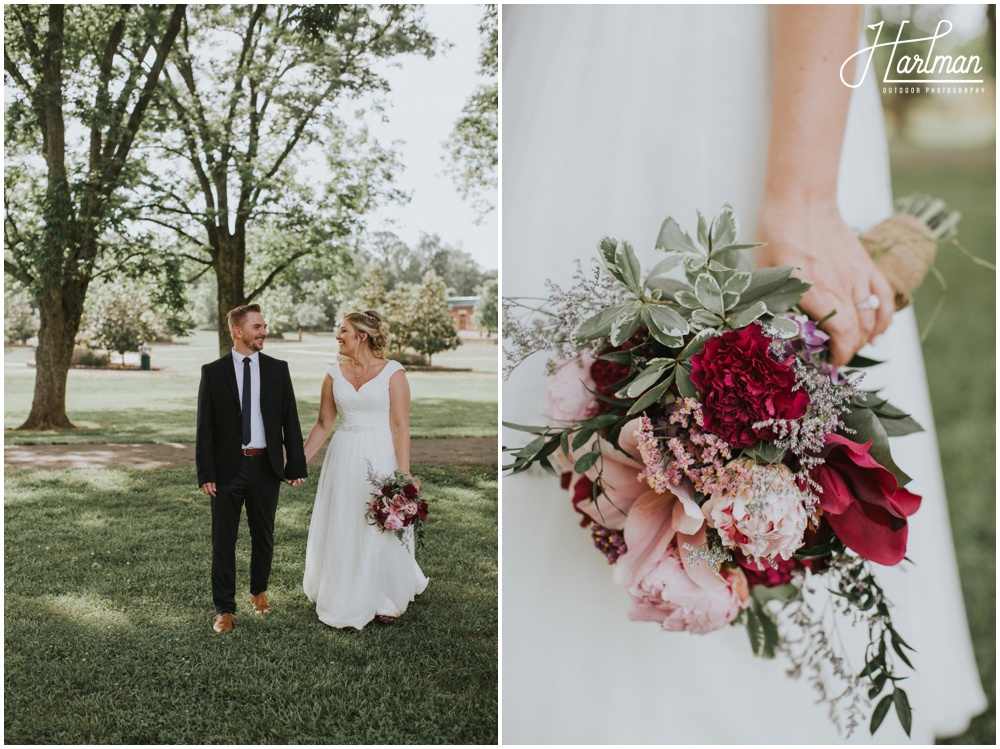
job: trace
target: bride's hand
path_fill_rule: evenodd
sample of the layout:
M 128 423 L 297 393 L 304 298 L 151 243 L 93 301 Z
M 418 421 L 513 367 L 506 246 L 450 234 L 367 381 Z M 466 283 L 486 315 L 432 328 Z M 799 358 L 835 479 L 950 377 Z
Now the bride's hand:
M 894 309 L 894 294 L 884 276 L 874 264 L 858 238 L 843 220 L 835 204 L 793 205 L 765 200 L 758 219 L 758 239 L 768 245 L 757 250 L 757 267 L 792 266 L 799 268 L 794 275 L 813 284 L 799 304 L 813 320 L 819 320 L 836 311 L 821 327 L 830 335 L 831 364 L 845 365 L 858 350 L 887 329 Z M 873 295 L 878 299 L 877 310 L 858 306 Z

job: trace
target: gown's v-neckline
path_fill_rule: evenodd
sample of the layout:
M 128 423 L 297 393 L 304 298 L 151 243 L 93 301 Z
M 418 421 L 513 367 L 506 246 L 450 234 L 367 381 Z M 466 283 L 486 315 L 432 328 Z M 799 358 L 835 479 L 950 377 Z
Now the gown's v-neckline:
M 353 389 L 355 393 L 359 393 L 364 386 L 378 379 L 388 366 L 390 360 L 386 360 L 385 364 L 377 374 L 369 380 L 364 382 L 359 387 L 355 388 L 349 377 L 343 374 L 342 365 L 338 363 L 337 367 L 341 375 L 352 389 Z

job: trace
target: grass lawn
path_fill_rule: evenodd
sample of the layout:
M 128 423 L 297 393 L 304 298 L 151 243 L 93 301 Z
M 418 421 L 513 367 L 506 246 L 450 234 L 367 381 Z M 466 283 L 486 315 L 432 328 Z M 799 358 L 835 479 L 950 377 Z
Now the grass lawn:
M 944 249 L 936 262 L 948 285 L 943 310 L 925 340 L 924 351 L 947 490 L 951 520 L 969 622 L 982 680 L 991 704 L 988 711 L 974 720 L 967 734 L 942 743 L 969 744 L 996 744 L 996 627 L 995 362 L 996 275 L 973 264 L 952 250 Z M 940 152 L 914 156 L 896 153 L 893 166 L 895 195 L 920 191 L 940 197 L 964 214 L 959 229 L 962 244 L 980 257 L 995 262 L 995 157 L 992 150 L 982 153 Z M 917 293 L 915 304 L 922 330 L 943 292 L 932 278 Z
M 196 490 L 193 470 L 141 471 L 120 469 L 8 470 L 5 477 L 5 742 L 90 744 L 245 743 L 495 744 L 497 740 L 497 490 L 495 466 L 447 467 L 419 465 L 433 513 L 418 558 L 431 584 L 393 626 L 372 625 L 361 631 L 331 629 L 320 623 L 300 587 L 313 493 L 283 488 L 276 523 L 276 550 L 269 594 L 275 611 L 263 620 L 248 613 L 249 537 L 244 528 L 238 550 L 237 630 L 229 636 L 211 633 L 210 516 L 208 500 Z
M 176 344 L 155 346 L 151 358 L 156 371 L 71 369 L 67 385 L 68 415 L 75 425 L 85 428 L 74 431 L 5 432 L 6 444 L 45 444 L 193 442 L 197 395 L 201 365 L 217 357 L 216 334 L 202 331 Z M 413 438 L 495 436 L 497 420 L 497 345 L 472 342 L 432 357 L 436 366 L 469 369 L 473 371 L 407 373 L 412 392 L 411 431 Z M 332 333 L 305 334 L 303 342 L 269 339 L 265 352 L 290 363 L 304 433 L 308 433 L 318 411 L 321 385 L 326 370 L 334 361 L 337 347 Z M 4 426 L 10 430 L 22 424 L 30 409 L 34 384 L 34 369 L 26 365 L 34 360 L 34 348 L 5 347 Z

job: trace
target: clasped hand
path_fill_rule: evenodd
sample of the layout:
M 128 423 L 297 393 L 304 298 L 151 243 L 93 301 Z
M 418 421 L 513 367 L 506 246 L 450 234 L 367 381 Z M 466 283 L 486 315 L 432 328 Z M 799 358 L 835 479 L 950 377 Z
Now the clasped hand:
M 874 264 L 859 239 L 842 218 L 835 204 L 793 205 L 765 203 L 760 214 L 758 225 L 759 240 L 768 244 L 757 251 L 758 267 L 781 266 L 796 266 L 795 275 L 813 284 L 800 303 L 801 309 L 814 320 L 826 319 L 821 328 L 830 335 L 830 362 L 836 365 L 847 364 L 856 352 L 886 330 L 894 310 L 894 293 L 882 273 Z M 878 304 L 858 306 L 873 295 L 878 298 Z

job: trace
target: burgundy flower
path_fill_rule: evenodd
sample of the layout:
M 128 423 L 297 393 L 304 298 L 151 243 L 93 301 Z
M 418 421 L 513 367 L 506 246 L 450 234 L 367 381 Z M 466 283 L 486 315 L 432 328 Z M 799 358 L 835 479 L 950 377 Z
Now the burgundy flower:
M 403 486 L 403 494 L 409 499 L 414 499 L 419 495 L 419 490 L 414 483 L 409 483 Z
M 590 516 L 583 512 L 579 507 L 581 502 L 589 502 L 592 498 L 593 482 L 586 476 L 582 474 L 576 482 L 573 488 L 573 493 L 572 500 L 574 508 L 582 517 L 580 524 L 581 527 L 586 527 L 593 522 Z
M 869 456 L 870 441 L 860 445 L 837 434 L 829 434 L 823 453 L 825 463 L 811 470 L 811 476 L 823 489 L 819 504 L 831 527 L 844 544 L 866 559 L 885 565 L 896 565 L 905 555 L 908 529 L 906 519 L 920 508 L 921 497 L 901 488 L 893 474 Z
M 769 353 L 771 340 L 765 336 L 758 325 L 752 324 L 745 328 L 723 334 L 709 340 L 701 351 L 692 358 L 692 381 L 701 393 L 706 430 L 724 439 L 733 448 L 742 448 L 773 437 L 769 428 L 754 430 L 752 426 L 755 422 L 776 418 L 794 420 L 804 415 L 810 401 L 808 394 L 802 390 L 792 390 L 796 385 L 795 373 L 785 361 L 776 361 Z
M 596 389 L 601 395 L 611 396 L 617 389 L 617 385 L 629 374 L 630 370 L 628 366 L 609 361 L 596 359 L 591 367 L 590 373 L 596 385 Z
M 382 495 L 388 497 L 392 496 L 394 494 L 394 490 L 391 486 L 387 485 L 382 487 L 381 492 Z

